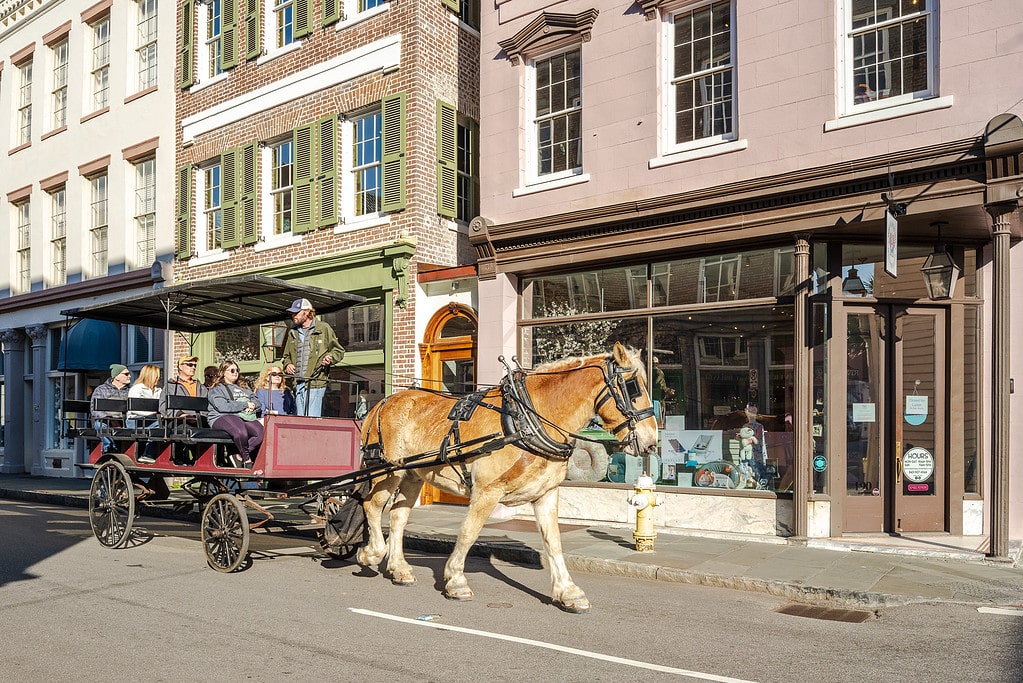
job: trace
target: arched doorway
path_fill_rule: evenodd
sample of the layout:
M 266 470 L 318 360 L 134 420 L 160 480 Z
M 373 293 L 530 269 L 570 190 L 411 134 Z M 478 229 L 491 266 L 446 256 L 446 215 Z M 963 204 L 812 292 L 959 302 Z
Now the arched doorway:
M 475 311 L 467 306 L 452 302 L 435 314 L 427 326 L 420 349 L 425 387 L 458 394 L 464 394 L 475 390 L 477 329 L 478 319 Z M 420 500 L 421 504 L 440 503 L 467 504 L 467 499 L 447 493 L 427 484 L 424 488 Z

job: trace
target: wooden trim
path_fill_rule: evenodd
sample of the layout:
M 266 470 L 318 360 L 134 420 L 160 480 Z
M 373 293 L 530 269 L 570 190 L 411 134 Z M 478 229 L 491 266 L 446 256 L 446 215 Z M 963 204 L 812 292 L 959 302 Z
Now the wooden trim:
M 32 191 L 32 184 L 11 191 L 7 193 L 7 198 L 8 202 L 13 204 L 21 202 L 29 198 Z
M 35 43 L 34 42 L 21 49 L 11 55 L 11 64 L 14 66 L 21 66 L 22 64 L 33 56 L 35 48 Z
M 122 152 L 124 160 L 134 162 L 154 154 L 158 148 L 159 144 L 159 137 L 155 137 L 123 149 Z
M 158 86 L 155 85 L 135 93 L 128 96 L 124 99 L 124 103 L 127 104 L 142 97 L 158 90 Z
M 24 149 L 31 147 L 32 142 L 27 142 L 10 149 L 8 152 L 9 156 L 14 154 Z
M 421 271 L 417 272 L 417 282 L 422 283 L 426 283 L 476 277 L 476 268 L 472 265 L 466 266 L 444 268 L 428 271 Z
M 90 7 L 82 11 L 80 16 L 83 24 L 92 24 L 100 20 L 109 15 L 110 9 L 112 5 L 112 0 L 103 0 Z
M 64 23 L 42 37 L 42 41 L 44 45 L 51 47 L 67 37 L 69 35 L 72 24 L 72 20 L 69 20 Z
M 67 130 L 67 126 L 65 125 L 56 129 L 49 131 L 45 133 L 40 136 L 40 140 L 45 140 Z
M 69 172 L 66 170 L 59 173 L 39 181 L 40 189 L 46 192 L 50 192 L 66 184 L 69 177 Z
M 110 154 L 105 156 L 85 163 L 78 166 L 78 171 L 81 176 L 87 177 L 96 175 L 102 171 L 104 171 L 110 166 L 111 160 Z
M 80 123 L 84 123 L 90 120 L 110 111 L 109 105 L 101 109 L 91 113 L 84 116 L 80 119 Z

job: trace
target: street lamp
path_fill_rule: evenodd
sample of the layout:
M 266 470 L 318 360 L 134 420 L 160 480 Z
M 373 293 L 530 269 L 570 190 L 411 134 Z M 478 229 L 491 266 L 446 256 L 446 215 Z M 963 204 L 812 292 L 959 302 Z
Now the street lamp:
M 921 269 L 924 279 L 929 299 L 934 300 L 950 299 L 954 294 L 954 289 L 960 272 L 959 268 L 948 253 L 941 241 L 940 233 L 942 222 L 932 224 L 938 227 L 938 242 L 933 253 L 928 256 Z
M 862 280 L 858 275 L 858 272 L 855 266 L 849 268 L 848 276 L 843 280 L 842 287 L 842 291 L 844 295 L 863 297 L 866 293 L 866 288 Z

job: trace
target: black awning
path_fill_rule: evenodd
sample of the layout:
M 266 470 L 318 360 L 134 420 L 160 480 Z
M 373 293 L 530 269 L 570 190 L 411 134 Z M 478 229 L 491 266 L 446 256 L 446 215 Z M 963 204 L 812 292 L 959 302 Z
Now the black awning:
M 288 309 L 296 299 L 306 298 L 320 315 L 365 302 L 364 297 L 259 275 L 245 275 L 192 282 L 159 289 L 147 294 L 62 311 L 61 315 L 195 333 L 280 321 L 289 318 Z

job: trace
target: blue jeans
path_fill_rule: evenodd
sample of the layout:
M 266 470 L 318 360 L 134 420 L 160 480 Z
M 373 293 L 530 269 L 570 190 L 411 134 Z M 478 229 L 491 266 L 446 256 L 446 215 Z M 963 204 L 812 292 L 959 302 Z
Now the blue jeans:
M 112 438 L 103 436 L 105 437 L 100 437 L 102 444 L 102 452 L 105 453 L 115 450 L 115 442 Z M 109 427 L 108 423 L 104 420 L 95 420 L 93 426 L 96 431 L 101 432 L 107 430 Z
M 326 387 L 316 388 L 309 389 L 308 383 L 302 383 L 297 387 L 296 394 L 297 415 L 318 417 L 322 417 L 322 402 L 326 392 Z

